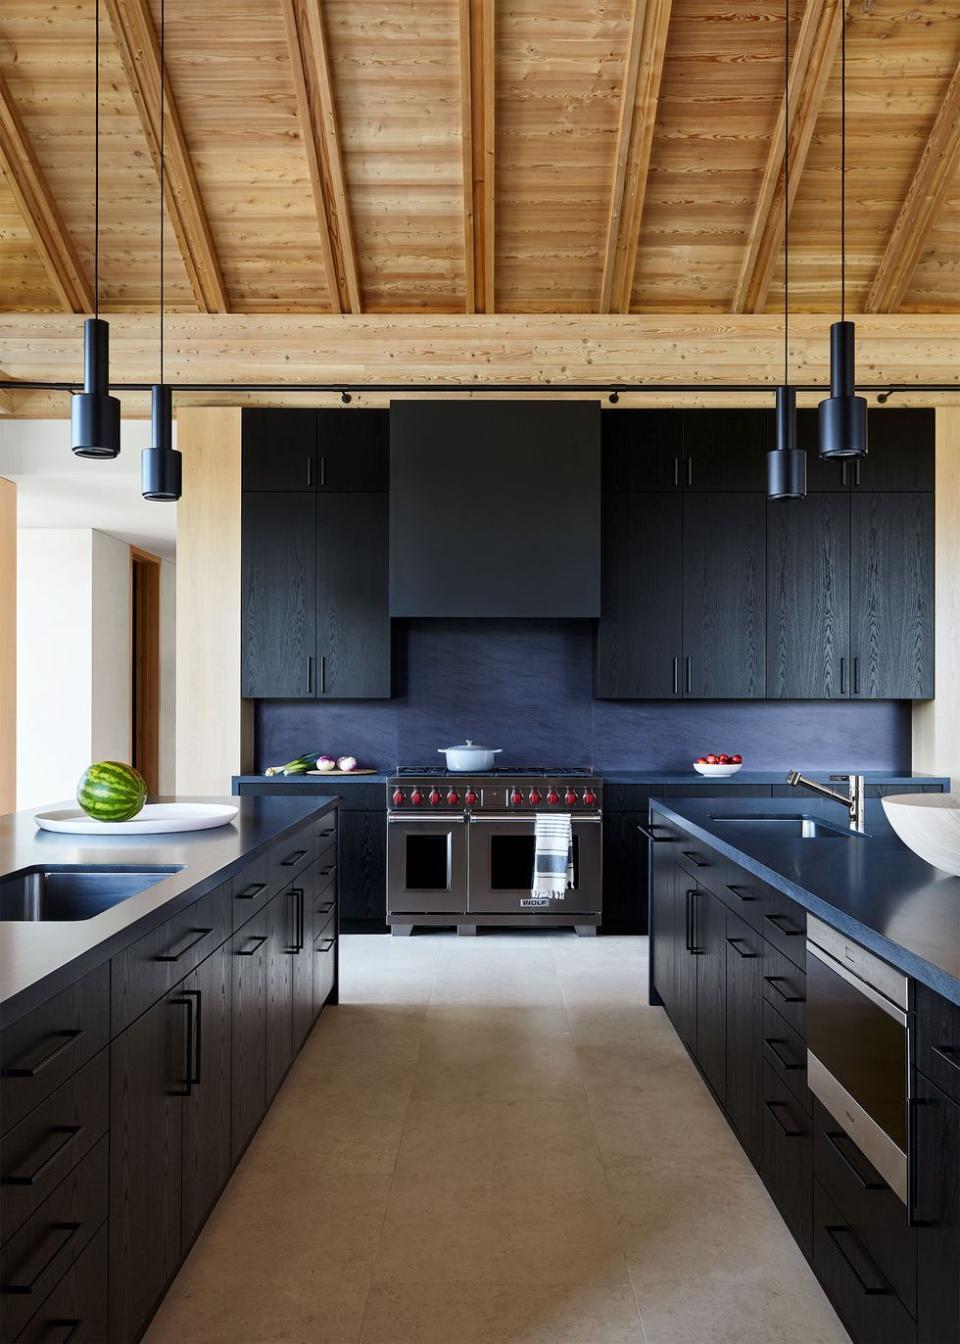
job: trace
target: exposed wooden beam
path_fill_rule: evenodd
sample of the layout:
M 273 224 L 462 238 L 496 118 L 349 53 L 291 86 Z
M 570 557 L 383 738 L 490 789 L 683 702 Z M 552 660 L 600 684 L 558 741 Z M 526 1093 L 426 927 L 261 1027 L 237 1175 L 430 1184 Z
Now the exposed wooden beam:
M 628 313 L 632 295 L 640 231 L 671 11 L 671 0 L 634 0 L 624 84 L 620 107 L 614 175 L 606 239 L 600 309 L 602 313 Z
M 495 307 L 495 25 L 494 0 L 459 0 L 459 52 L 465 244 L 466 313 L 494 313 Z
M 330 61 L 320 0 L 282 0 L 296 91 L 321 240 L 321 244 L 332 309 L 338 313 L 358 313 L 362 311 L 358 268 L 352 235 Z
M 167 78 L 165 92 L 164 197 L 197 306 L 201 312 L 226 313 L 230 308 L 213 240 L 183 129 Z M 159 135 L 160 125 L 160 50 L 148 0 L 106 0 L 111 23 L 147 143 L 159 177 L 160 169 Z
M 806 0 L 790 66 L 788 85 L 790 123 L 789 156 L 790 199 L 786 203 L 786 212 L 791 211 L 842 36 L 843 7 L 839 0 Z M 781 100 L 732 304 L 733 313 L 762 313 L 785 232 L 783 152 L 785 107 Z
M 6 82 L 0 74 L 0 169 L 7 180 L 60 303 L 67 312 L 93 312 L 94 300 L 92 288 L 82 268 L 74 246 L 47 185 Z
M 960 63 L 958 63 L 946 91 L 896 222 L 876 272 L 865 303 L 865 311 L 871 313 L 894 313 L 901 304 L 935 218 L 953 182 L 954 170 L 960 158 Z

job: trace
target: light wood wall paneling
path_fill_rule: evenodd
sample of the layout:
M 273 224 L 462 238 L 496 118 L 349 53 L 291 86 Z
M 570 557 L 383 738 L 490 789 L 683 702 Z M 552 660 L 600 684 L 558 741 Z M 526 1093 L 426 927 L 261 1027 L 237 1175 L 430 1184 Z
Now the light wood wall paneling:
M 935 699 L 916 703 L 913 710 L 913 769 L 920 771 L 951 775 L 953 792 L 960 792 L 960 411 L 959 407 L 937 408 L 936 417 L 935 609 L 936 635 L 935 672 Z
M 34 152 L 6 81 L 0 73 L 0 165 L 30 233 L 49 280 L 63 308 L 70 313 L 91 313 L 94 306 L 93 292 Z
M 16 810 L 16 676 L 17 654 L 17 504 L 15 483 L 0 477 L 0 814 Z
M 170 82 L 170 71 L 168 66 L 165 87 L 164 197 L 198 308 L 205 312 L 228 312 L 229 304 L 214 244 Z M 148 0 L 106 0 L 111 23 L 150 152 L 160 178 L 160 50 Z
M 229 795 L 231 775 L 249 767 L 252 744 L 252 706 L 240 696 L 240 637 L 241 411 L 237 408 L 181 408 L 177 415 L 178 446 L 183 455 L 183 495 L 177 507 L 176 648 L 176 790 L 179 795 Z
M 458 0 L 464 216 L 466 313 L 493 313 L 495 309 L 495 17 L 493 0 Z

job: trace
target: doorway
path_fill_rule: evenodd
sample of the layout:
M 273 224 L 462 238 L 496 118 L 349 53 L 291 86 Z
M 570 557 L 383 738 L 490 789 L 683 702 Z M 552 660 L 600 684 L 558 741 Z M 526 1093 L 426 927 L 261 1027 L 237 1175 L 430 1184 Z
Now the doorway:
M 160 680 L 160 558 L 131 546 L 131 696 L 132 718 L 131 731 L 132 763 L 145 779 L 150 797 L 155 797 L 159 790 Z

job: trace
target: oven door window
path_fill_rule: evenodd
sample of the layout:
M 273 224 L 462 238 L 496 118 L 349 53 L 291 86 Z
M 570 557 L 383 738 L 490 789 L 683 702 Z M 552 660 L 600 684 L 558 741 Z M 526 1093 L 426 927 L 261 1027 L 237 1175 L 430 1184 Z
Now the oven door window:
M 529 891 L 533 885 L 535 852 L 535 839 L 532 833 L 519 834 L 495 834 L 490 837 L 490 890 L 495 891 Z M 577 889 L 579 872 L 579 837 L 573 837 L 574 863 L 574 878 L 573 889 Z

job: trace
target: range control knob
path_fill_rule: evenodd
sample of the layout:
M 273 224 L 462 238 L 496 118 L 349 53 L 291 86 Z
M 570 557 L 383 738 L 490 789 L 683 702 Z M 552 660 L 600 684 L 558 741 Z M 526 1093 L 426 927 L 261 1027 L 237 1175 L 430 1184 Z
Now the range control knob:
M 429 802 L 432 806 L 436 806 L 440 804 L 442 796 L 438 789 L 435 788 L 431 790 L 429 797 Z
M 532 789 L 528 797 L 529 803 L 534 806 L 538 805 L 542 800 L 542 796 L 536 789 Z
M 411 798 L 410 800 L 413 805 L 420 805 L 423 800 L 423 793 L 418 789 L 414 789 L 411 794 Z
M 596 794 L 591 790 L 584 791 L 583 801 L 586 806 L 593 806 L 596 802 Z
M 516 806 L 523 804 L 523 795 L 519 790 L 515 789 L 511 794 L 511 803 Z
M 456 805 L 459 801 L 459 795 L 457 791 L 451 788 L 447 795 L 447 802 L 451 807 Z
M 465 796 L 466 805 L 473 806 L 478 802 L 478 796 L 475 790 L 469 789 Z
M 573 789 L 568 788 L 565 794 L 564 799 L 568 806 L 572 806 L 576 804 L 577 800 L 577 794 Z
M 547 799 L 548 804 L 555 807 L 560 801 L 560 794 L 554 789 L 552 789 L 548 792 Z
M 405 802 L 405 796 L 404 791 L 398 788 L 393 792 L 392 799 L 394 805 L 400 806 Z

